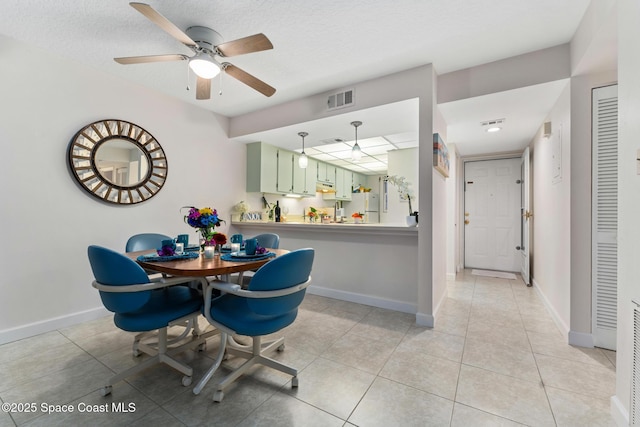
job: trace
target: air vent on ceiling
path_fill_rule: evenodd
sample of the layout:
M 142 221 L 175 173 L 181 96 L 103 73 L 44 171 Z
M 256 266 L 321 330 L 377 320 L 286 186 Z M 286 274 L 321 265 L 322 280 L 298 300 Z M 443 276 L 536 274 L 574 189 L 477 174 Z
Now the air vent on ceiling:
M 327 102 L 327 110 L 333 110 L 342 108 L 354 105 L 355 101 L 354 93 L 355 93 L 354 89 L 349 89 L 347 90 L 329 95 Z
M 498 125 L 504 123 L 506 119 L 502 118 L 503 119 L 497 119 L 481 122 L 481 126 L 489 126 Z

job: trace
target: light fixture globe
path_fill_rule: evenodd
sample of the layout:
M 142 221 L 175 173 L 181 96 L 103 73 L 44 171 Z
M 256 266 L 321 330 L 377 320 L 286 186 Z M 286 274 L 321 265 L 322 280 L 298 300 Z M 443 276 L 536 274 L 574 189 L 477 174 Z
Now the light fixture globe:
M 298 161 L 299 165 L 300 168 L 305 169 L 307 168 L 308 164 L 308 159 L 307 155 L 303 152 L 300 156 Z
M 300 168 L 305 169 L 307 168 L 308 164 L 308 158 L 304 150 L 304 138 L 309 135 L 308 134 L 307 132 L 299 132 L 298 135 L 303 138 L 302 139 L 302 151 L 300 157 L 299 155 L 298 163 Z
M 352 148 L 351 156 L 352 160 L 356 162 L 362 159 L 362 152 L 360 146 L 358 145 L 357 130 L 358 126 L 362 125 L 362 121 L 354 121 L 350 123 L 350 124 L 355 127 L 355 143 L 353 147 Z
M 217 76 L 220 72 L 220 68 L 211 57 L 205 52 L 200 52 L 189 60 L 189 66 L 194 73 L 199 77 L 206 79 L 212 79 Z

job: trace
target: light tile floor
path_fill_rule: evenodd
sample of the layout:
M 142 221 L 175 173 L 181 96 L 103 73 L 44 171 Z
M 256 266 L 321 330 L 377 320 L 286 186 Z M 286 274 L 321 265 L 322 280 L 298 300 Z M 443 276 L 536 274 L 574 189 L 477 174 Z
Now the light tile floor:
M 585 349 L 567 345 L 534 290 L 520 281 L 473 276 L 466 270 L 448 285 L 448 296 L 434 329 L 415 326 L 415 316 L 307 294 L 295 323 L 284 330 L 286 349 L 276 357 L 299 368 L 300 387 L 291 390 L 290 377 L 266 368 L 258 368 L 229 388 L 222 403 L 212 403 L 213 383 L 198 396 L 191 394 L 191 387 L 180 386 L 181 374 L 159 365 L 114 386 L 112 395 L 105 398 L 98 393 L 106 378 L 140 361 L 131 355 L 131 335 L 115 328 L 109 317 L 0 346 L 0 399 L 2 403 L 35 404 L 35 412 L 0 413 L 0 427 L 19 425 L 35 426 L 74 425 L 200 426 L 514 426 L 519 425 L 614 426 L 608 406 L 615 387 L 615 353 L 599 349 Z M 205 353 L 186 353 L 182 357 L 194 367 L 196 379 L 203 374 L 216 354 L 218 337 L 212 338 Z M 79 411 L 85 408 L 104 409 L 107 402 L 109 413 Z M 115 413 L 112 402 L 129 411 Z M 63 412 L 64 405 L 71 405 L 75 412 Z M 212 383 L 226 372 L 225 368 L 213 378 Z M 43 404 L 53 412 L 43 413 Z

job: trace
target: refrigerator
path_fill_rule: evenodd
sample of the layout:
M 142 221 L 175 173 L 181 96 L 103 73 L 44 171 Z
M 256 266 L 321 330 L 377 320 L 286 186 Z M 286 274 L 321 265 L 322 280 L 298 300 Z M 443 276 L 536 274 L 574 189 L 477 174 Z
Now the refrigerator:
M 347 217 L 350 217 L 352 213 L 357 212 L 364 213 L 364 223 L 380 223 L 380 218 L 379 214 L 380 206 L 380 201 L 378 193 L 364 192 L 366 193 L 353 193 L 351 202 L 350 202 L 346 209 Z

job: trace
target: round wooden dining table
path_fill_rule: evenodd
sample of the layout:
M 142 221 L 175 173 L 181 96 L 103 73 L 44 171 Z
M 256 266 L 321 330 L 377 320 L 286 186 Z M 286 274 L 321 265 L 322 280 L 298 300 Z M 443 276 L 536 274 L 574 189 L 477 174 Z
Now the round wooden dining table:
M 154 251 L 144 250 L 145 251 L 130 252 L 125 254 L 136 262 L 145 269 L 173 276 L 190 277 L 227 276 L 230 274 L 253 270 L 257 269 L 274 258 L 273 256 L 265 259 L 241 261 L 230 261 L 222 260 L 221 256 L 217 255 L 212 258 L 206 258 L 202 254 L 197 258 L 168 261 L 141 261 L 136 259 L 141 255 L 152 253 Z M 275 253 L 277 257 L 289 252 L 288 250 L 282 249 L 271 249 L 267 248 L 267 251 Z

